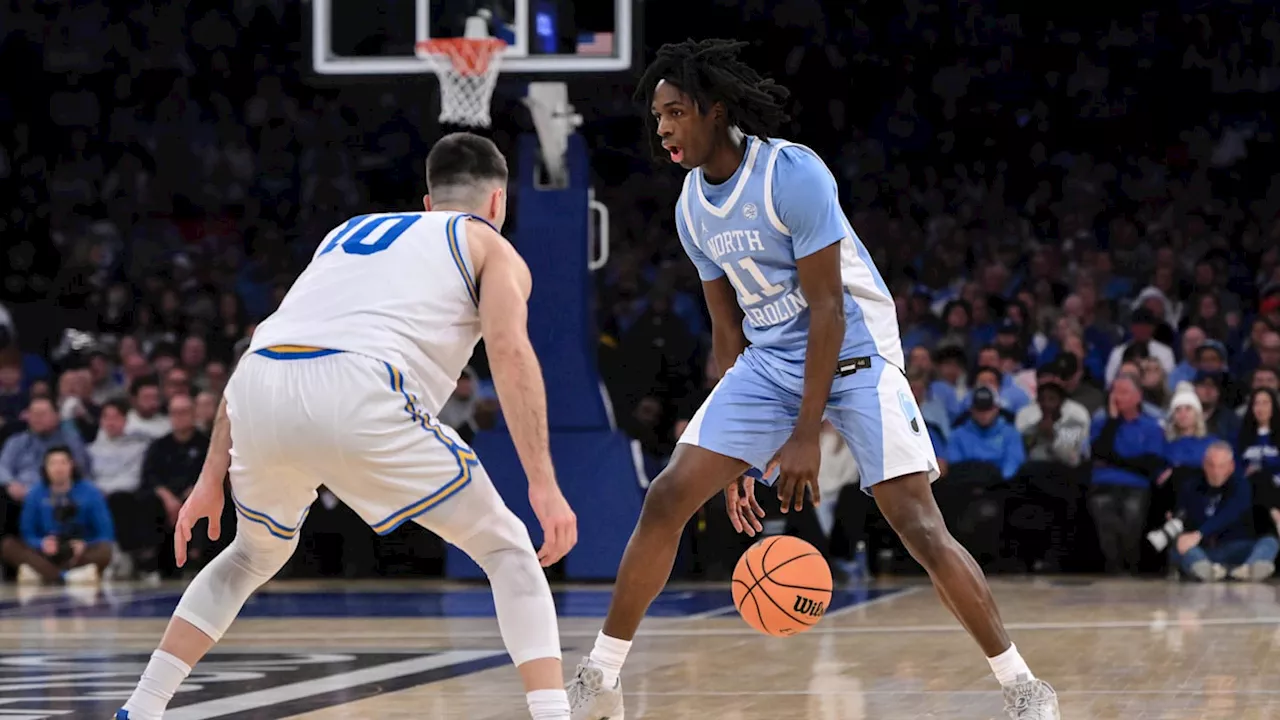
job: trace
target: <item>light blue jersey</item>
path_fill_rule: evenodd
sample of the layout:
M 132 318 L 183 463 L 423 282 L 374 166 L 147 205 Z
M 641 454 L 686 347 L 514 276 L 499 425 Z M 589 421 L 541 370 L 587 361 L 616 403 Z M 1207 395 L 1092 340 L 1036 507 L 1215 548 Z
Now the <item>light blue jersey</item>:
M 796 261 L 839 242 L 847 323 L 840 359 L 880 356 L 896 368 L 904 365 L 894 301 L 874 264 L 840 207 L 835 179 L 821 159 L 809 148 L 781 140 L 763 141 L 750 136 L 743 162 L 733 176 L 721 184 L 709 184 L 699 168 L 688 173 L 675 215 L 681 241 L 704 282 L 726 276 L 737 292 L 746 337 L 761 359 L 792 380 L 802 379 L 810 322 L 807 304 L 800 287 Z
M 744 316 L 743 328 L 750 344 L 689 423 L 679 441 L 737 459 L 757 469 L 764 468 L 794 429 L 802 396 L 810 314 L 798 280 L 797 261 L 839 242 L 847 324 L 840 356 L 841 367 L 851 369 L 834 380 L 824 415 L 844 436 L 857 462 L 863 490 L 885 480 L 921 471 L 936 480 L 938 465 L 925 423 L 906 379 L 895 305 L 886 285 L 839 205 L 836 181 L 821 159 L 806 147 L 779 140 L 749 138 L 744 160 L 733 176 L 720 185 L 709 184 L 699 168 L 687 174 L 676 214 L 681 242 L 705 282 L 725 276 L 735 288 Z

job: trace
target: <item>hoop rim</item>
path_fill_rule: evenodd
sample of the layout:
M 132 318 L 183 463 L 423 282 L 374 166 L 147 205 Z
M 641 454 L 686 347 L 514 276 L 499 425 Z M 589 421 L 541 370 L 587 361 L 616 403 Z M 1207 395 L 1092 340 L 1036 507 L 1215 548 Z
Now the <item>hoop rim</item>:
M 447 57 L 455 72 L 464 75 L 484 75 L 488 73 L 492 59 L 506 48 L 509 44 L 500 38 L 492 37 L 477 38 L 457 37 L 433 38 L 415 43 L 415 50 L 423 59 L 432 60 L 434 55 Z
M 445 37 L 441 38 L 432 38 L 416 42 L 417 50 L 429 52 L 446 52 L 455 45 L 481 45 L 494 49 L 507 46 L 506 42 L 500 38 L 494 37 L 473 38 L 463 37 Z

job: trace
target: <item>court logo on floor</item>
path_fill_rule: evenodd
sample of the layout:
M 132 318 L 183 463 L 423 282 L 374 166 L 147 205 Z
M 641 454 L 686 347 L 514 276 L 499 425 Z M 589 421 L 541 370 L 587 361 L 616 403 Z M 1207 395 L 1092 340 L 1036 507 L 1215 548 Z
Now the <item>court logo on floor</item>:
M 479 671 L 508 663 L 504 650 L 449 650 L 437 652 L 276 652 L 216 651 L 197 667 L 173 699 L 165 720 L 275 720 Z M 110 718 L 129 696 L 150 654 L 132 652 L 84 653 L 0 653 L 0 718 L 21 717 L 30 720 L 50 718 Z

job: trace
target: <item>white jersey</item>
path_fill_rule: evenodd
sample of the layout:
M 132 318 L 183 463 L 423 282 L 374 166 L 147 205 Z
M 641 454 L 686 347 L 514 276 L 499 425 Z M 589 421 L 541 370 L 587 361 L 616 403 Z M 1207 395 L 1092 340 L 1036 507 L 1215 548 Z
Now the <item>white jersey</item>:
M 310 263 L 290 289 L 277 310 L 256 329 L 249 352 L 281 350 L 303 353 L 320 349 L 356 353 L 389 363 L 408 375 L 424 396 L 420 407 L 434 416 L 448 400 L 480 337 L 478 293 L 467 244 L 468 215 L 451 211 L 359 215 L 329 232 L 317 248 Z

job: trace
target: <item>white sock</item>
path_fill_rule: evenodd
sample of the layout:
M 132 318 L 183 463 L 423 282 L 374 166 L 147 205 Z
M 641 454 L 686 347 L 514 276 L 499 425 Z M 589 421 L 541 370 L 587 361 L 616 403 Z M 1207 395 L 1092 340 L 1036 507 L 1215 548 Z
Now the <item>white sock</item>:
M 617 683 L 620 672 L 633 642 L 618 639 L 607 636 L 601 631 L 598 635 L 595 645 L 589 656 L 591 665 L 602 671 L 605 688 L 611 688 Z
M 171 654 L 157 649 L 153 654 L 133 694 L 123 707 L 129 714 L 132 720 L 159 720 L 176 691 L 181 684 L 191 672 L 191 667 Z
M 528 707 L 533 720 L 570 720 L 570 707 L 566 691 L 562 689 L 533 690 L 526 694 Z
M 1007 686 L 1036 679 L 1028 666 L 1017 650 L 1016 645 L 1011 645 L 1009 649 L 997 656 L 988 659 L 993 672 L 1002 686 Z

